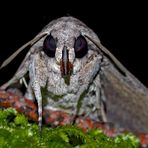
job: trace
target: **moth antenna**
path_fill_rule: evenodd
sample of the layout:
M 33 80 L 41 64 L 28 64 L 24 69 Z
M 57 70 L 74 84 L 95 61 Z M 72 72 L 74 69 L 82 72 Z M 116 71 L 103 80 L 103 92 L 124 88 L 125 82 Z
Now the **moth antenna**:
M 0 67 L 0 69 L 1 69 L 9 64 L 21 51 L 27 47 L 27 46 L 32 45 L 36 42 L 43 37 L 49 33 L 44 33 L 34 38 L 22 46 L 17 50 L 9 57 L 4 61 Z
M 86 35 L 83 35 L 86 37 L 98 47 L 104 54 L 108 56 L 120 71 L 126 76 L 127 74 L 127 70 L 118 60 L 109 50 L 102 45 L 100 44 L 102 43 L 98 43 L 98 42 L 94 40 L 90 37 Z

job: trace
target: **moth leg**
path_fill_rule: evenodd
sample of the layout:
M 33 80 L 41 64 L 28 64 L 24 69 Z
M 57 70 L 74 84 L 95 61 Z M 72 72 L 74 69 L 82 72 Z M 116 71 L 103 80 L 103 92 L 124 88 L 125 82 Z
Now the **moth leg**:
M 29 61 L 26 61 L 23 66 L 22 64 L 20 68 L 19 66 L 19 68 L 13 77 L 7 82 L 0 87 L 2 90 L 8 89 L 7 88 L 7 87 L 16 82 L 22 78 L 23 78 L 23 76 L 27 73 L 29 65 Z
M 94 81 L 94 83 L 96 87 L 96 99 L 95 108 L 97 112 L 99 120 L 100 120 L 104 122 L 108 121 L 107 120 L 105 113 L 104 106 L 102 105 L 104 105 L 102 101 L 103 101 L 101 93 L 101 88 L 100 79 L 100 75 L 98 74 Z
M 105 105 L 103 97 L 104 97 L 102 93 L 102 88 L 98 88 L 100 89 L 100 95 L 99 93 L 100 97 L 99 102 L 100 107 L 99 112 L 101 113 L 99 113 L 102 121 L 106 123 L 107 122 L 107 118 L 105 109 Z M 96 97 L 96 99 L 97 99 L 97 98 Z
M 102 121 L 106 123 L 108 122 L 106 113 L 104 109 L 104 105 L 102 101 L 101 102 L 101 111 Z
M 38 109 L 38 124 L 40 129 L 41 129 L 42 123 L 42 100 L 41 89 L 39 83 L 39 81 L 38 81 L 36 76 L 34 72 L 32 75 L 33 77 L 34 75 L 34 77 L 31 84 L 33 91 L 35 95 L 36 101 L 37 99 Z
M 47 80 L 46 73 L 47 75 L 45 63 L 44 59 L 42 59 L 39 53 L 32 55 L 31 60 L 31 64 L 29 66 L 29 73 L 30 81 L 30 85 L 37 101 L 38 107 L 38 124 L 41 131 L 42 121 L 42 100 L 41 87 L 44 87 L 46 84 Z
M 100 76 L 98 75 L 94 81 L 94 83 L 96 87 L 96 102 L 95 107 L 97 111 L 98 117 L 101 121 L 102 120 L 101 111 L 101 104 L 100 91 Z

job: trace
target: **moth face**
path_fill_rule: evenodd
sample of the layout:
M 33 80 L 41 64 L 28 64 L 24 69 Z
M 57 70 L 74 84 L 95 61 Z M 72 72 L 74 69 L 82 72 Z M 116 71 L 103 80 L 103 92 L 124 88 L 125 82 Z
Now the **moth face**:
M 57 31 L 59 32 L 54 31 L 49 34 L 44 40 L 43 45 L 43 50 L 44 52 L 53 63 L 49 66 L 54 67 L 51 69 L 56 71 L 54 72 L 60 72 L 62 76 L 62 77 L 69 76 L 73 74 L 75 74 L 80 70 L 81 66 L 81 61 L 84 61 L 85 57 L 88 53 L 88 44 L 84 36 L 81 35 L 80 32 L 76 32 L 67 30 L 65 31 Z

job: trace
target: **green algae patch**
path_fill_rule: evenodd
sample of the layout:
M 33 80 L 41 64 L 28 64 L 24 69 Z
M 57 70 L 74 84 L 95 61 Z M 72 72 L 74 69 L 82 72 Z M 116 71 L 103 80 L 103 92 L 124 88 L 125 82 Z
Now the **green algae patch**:
M 42 131 L 40 132 L 37 124 L 33 123 L 29 123 L 27 119 L 24 115 L 20 114 L 15 110 L 11 108 L 3 110 L 0 110 L 0 148 L 91 148 L 124 148 L 139 148 L 140 146 L 140 142 L 138 138 L 132 134 L 131 133 L 120 135 L 114 138 L 108 137 L 99 129 L 95 129 L 88 131 L 90 132 L 85 133 L 80 129 L 77 127 L 72 125 L 68 125 L 56 128 L 42 127 Z

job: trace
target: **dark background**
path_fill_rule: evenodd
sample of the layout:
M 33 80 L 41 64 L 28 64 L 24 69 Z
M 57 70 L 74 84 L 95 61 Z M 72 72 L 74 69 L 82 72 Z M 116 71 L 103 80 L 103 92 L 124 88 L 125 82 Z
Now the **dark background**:
M 147 86 L 148 86 L 148 75 L 147 66 L 148 62 L 147 53 L 147 35 L 146 31 L 147 27 L 147 14 L 145 4 L 136 2 L 130 4 L 127 2 L 118 2 L 114 3 L 110 2 L 106 2 L 103 4 L 98 2 L 98 4 L 92 1 L 88 2 L 83 2 L 71 1 L 61 4 L 55 0 L 55 4 L 48 3 L 45 1 L 40 1 L 40 3 L 34 2 L 33 6 L 32 4 L 26 2 L 25 5 L 22 1 L 15 5 L 13 2 L 12 6 L 9 2 L 10 9 L 7 4 L 0 5 L 4 8 L 0 14 L 1 15 L 0 20 L 1 30 L 0 37 L 1 35 L 0 60 L 0 64 L 9 56 L 16 50 L 25 43 L 30 40 L 47 24 L 52 20 L 63 16 L 70 15 L 76 17 L 82 21 L 95 31 L 98 35 L 103 45 L 109 49 L 125 67 Z M 11 64 L 4 68 L 0 72 L 0 85 L 2 84 L 12 77 L 15 72 L 29 49 L 25 49 Z

